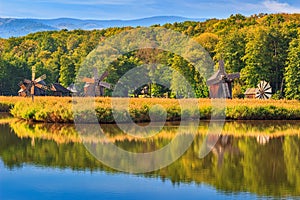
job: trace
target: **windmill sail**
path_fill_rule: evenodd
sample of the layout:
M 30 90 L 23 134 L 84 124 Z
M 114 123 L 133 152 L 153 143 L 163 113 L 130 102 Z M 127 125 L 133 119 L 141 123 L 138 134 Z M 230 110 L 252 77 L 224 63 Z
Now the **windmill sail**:
M 31 81 L 27 79 L 24 79 L 24 83 L 29 84 L 31 83 Z
M 35 67 L 32 67 L 32 75 L 31 80 L 27 79 L 25 79 L 19 83 L 20 88 L 21 88 L 18 92 L 20 96 L 32 96 L 32 98 L 33 100 L 34 96 L 33 98 L 34 95 L 39 95 L 44 94 L 44 90 L 46 90 L 49 88 L 41 82 L 45 79 L 46 79 L 46 75 L 45 74 L 36 79 L 35 78 L 36 74 L 35 70 L 36 71 Z
M 101 76 L 99 79 L 99 81 L 101 81 L 108 76 L 108 72 L 106 70 Z
M 99 79 L 98 72 L 97 68 L 94 68 L 93 72 L 94 70 L 94 78 L 95 80 Z
M 88 78 L 86 77 L 82 79 L 83 82 L 90 83 L 95 83 L 95 79 L 91 78 Z
M 232 80 L 233 79 L 240 78 L 240 73 L 231 73 L 233 74 L 229 74 L 228 73 L 227 78 Z
M 106 87 L 104 88 L 110 89 L 111 87 L 112 86 L 108 83 L 104 82 L 99 82 L 99 86 Z
M 33 81 L 36 83 L 37 83 L 45 79 L 46 79 L 46 74 L 44 74 L 38 78 Z
M 265 81 L 261 81 L 257 86 L 258 87 L 256 93 L 256 98 L 261 99 L 269 99 L 272 95 L 272 89 L 269 83 Z

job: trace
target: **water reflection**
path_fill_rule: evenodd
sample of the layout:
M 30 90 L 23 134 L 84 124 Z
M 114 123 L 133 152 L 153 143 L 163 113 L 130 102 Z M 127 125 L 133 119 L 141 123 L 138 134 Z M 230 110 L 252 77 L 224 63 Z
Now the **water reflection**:
M 250 192 L 258 195 L 267 196 L 300 196 L 300 124 L 296 121 L 284 122 L 280 121 L 256 122 L 226 122 L 222 136 L 216 136 L 218 141 L 216 145 L 210 147 L 213 151 L 203 159 L 199 159 L 199 152 L 202 146 L 208 126 L 208 122 L 201 122 L 193 143 L 183 156 L 169 166 L 153 172 L 139 175 L 146 177 L 158 177 L 164 180 L 169 179 L 175 184 L 185 183 L 208 184 L 222 192 Z M 93 134 L 93 130 L 87 128 L 91 134 L 86 134 L 81 137 L 77 133 L 73 125 L 50 124 L 30 124 L 22 122 L 0 125 L 0 157 L 6 167 L 12 169 L 19 167 L 26 163 L 31 165 L 56 168 L 90 171 L 103 171 L 111 173 L 119 173 L 97 161 L 87 150 L 82 143 L 95 141 L 102 142 L 112 142 L 124 149 L 134 152 L 150 152 L 161 148 L 171 141 L 177 128 L 176 124 L 169 124 L 156 136 L 146 139 L 141 139 L 121 133 L 116 125 L 102 125 L 104 136 Z M 215 140 L 216 138 L 207 138 L 207 146 L 210 140 Z M 111 152 L 105 152 L 109 157 Z

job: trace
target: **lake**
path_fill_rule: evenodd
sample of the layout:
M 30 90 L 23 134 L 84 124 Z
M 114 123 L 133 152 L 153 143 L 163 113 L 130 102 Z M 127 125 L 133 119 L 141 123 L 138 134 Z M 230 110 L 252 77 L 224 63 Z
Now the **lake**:
M 86 148 L 85 141 L 103 140 L 93 133 L 93 129 L 88 126 L 87 131 L 92 133 L 79 136 L 74 125 L 52 124 L 33 124 L 22 122 L 14 122 L 10 124 L 0 124 L 0 199 L 81 199 L 86 198 L 111 199 L 224 199 L 289 198 L 300 198 L 300 121 L 244 121 L 226 122 L 221 135 L 209 154 L 203 158 L 199 158 L 199 152 L 205 139 L 208 122 L 200 122 L 199 129 L 192 143 L 182 156 L 171 164 L 155 171 L 135 174 L 115 170 L 97 160 Z M 105 133 L 106 139 L 103 143 L 108 141 L 127 151 L 136 153 L 143 152 L 151 152 L 161 148 L 170 142 L 175 135 L 178 124 L 168 123 L 158 135 L 145 139 L 141 139 L 121 133 L 116 125 L 109 124 L 101 126 Z M 112 152 L 107 152 L 108 157 Z

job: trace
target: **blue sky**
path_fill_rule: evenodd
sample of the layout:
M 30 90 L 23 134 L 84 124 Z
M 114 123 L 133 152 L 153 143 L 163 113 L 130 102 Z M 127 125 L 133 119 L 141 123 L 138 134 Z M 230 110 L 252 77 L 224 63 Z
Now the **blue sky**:
M 179 16 L 195 18 L 210 18 L 214 17 L 219 18 L 225 18 L 233 14 L 240 13 L 247 16 L 257 13 L 277 13 L 281 12 L 290 13 L 300 13 L 300 0 L 144 0 L 61 0 L 0 0 L 0 17 L 34 18 L 54 18 L 65 17 L 85 19 L 133 19 L 154 16 Z

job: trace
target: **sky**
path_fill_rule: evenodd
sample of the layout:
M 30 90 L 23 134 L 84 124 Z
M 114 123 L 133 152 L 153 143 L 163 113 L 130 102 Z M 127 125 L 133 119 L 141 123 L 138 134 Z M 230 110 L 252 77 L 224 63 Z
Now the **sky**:
M 135 19 L 156 16 L 179 16 L 193 18 L 226 18 L 233 14 L 239 13 L 248 16 L 260 13 L 300 13 L 300 0 L 0 0 L 0 17 L 27 18 L 58 18 L 63 17 L 83 19 L 97 19 L 101 20 L 118 19 Z

